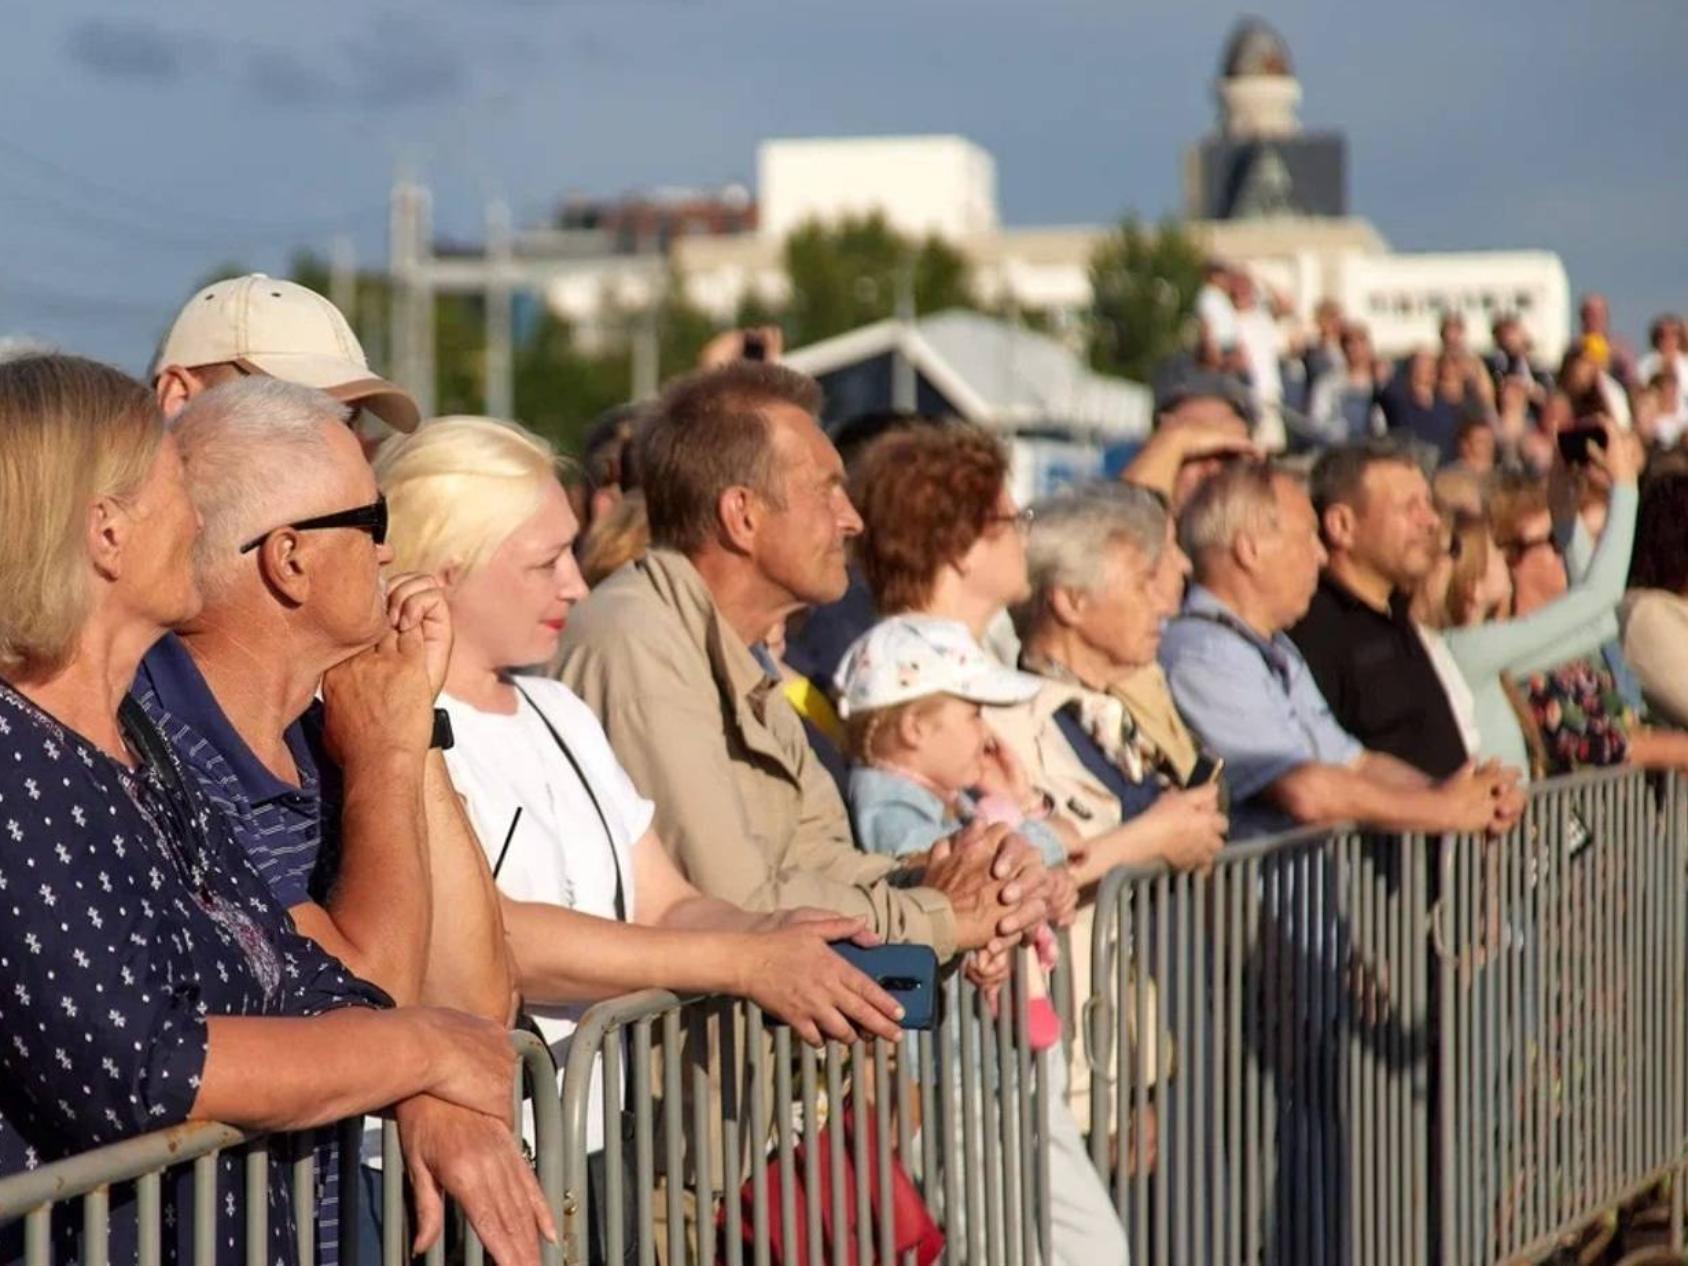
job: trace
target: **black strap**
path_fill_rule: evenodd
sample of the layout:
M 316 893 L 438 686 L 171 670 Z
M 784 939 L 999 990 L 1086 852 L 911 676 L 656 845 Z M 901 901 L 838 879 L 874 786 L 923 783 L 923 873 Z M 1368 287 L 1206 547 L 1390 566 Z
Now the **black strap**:
M 559 750 L 568 762 L 591 802 L 600 822 L 610 854 L 616 886 L 614 901 L 616 917 L 621 922 L 628 922 L 627 906 L 619 856 L 615 846 L 615 837 L 596 794 L 577 759 L 551 721 L 515 679 L 509 683 L 539 718 Z

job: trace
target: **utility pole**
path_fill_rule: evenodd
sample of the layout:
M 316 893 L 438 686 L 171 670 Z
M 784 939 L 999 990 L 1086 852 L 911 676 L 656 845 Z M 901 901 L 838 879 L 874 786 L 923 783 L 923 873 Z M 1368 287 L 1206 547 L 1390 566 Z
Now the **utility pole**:
M 486 345 L 484 407 L 487 414 L 500 419 L 513 417 L 512 278 L 513 243 L 511 211 L 503 200 L 494 200 L 486 208 L 486 248 L 488 275 L 485 297 L 485 325 Z
M 349 325 L 356 331 L 357 327 L 356 298 L 356 271 L 355 248 L 353 240 L 348 234 L 336 234 L 331 242 L 329 253 L 329 298 L 345 317 Z
M 426 189 L 401 176 L 392 188 L 390 232 L 391 321 L 393 345 L 393 371 L 396 382 L 413 396 L 423 417 L 432 416 L 435 391 L 433 288 L 429 267 L 432 263 L 430 198 Z
M 897 268 L 894 315 L 899 325 L 898 349 L 892 360 L 891 408 L 910 413 L 917 408 L 918 388 L 916 369 L 907 352 L 907 347 L 913 335 L 916 312 L 914 290 L 914 259 L 912 256 Z

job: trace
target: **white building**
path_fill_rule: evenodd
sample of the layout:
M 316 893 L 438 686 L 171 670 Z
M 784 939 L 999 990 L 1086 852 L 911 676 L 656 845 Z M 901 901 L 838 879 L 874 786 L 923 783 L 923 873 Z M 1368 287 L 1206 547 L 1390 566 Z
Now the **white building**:
M 958 136 L 883 137 L 769 140 L 758 151 L 758 208 L 760 234 L 778 243 L 806 222 L 880 213 L 896 231 L 919 239 L 933 234 L 955 244 L 990 235 L 998 228 L 995 162 L 986 150 Z

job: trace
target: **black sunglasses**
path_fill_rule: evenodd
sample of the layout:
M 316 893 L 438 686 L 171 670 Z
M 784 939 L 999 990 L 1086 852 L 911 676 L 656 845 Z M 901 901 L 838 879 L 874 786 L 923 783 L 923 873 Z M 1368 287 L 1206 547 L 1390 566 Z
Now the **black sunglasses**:
M 388 507 L 384 495 L 378 495 L 376 501 L 368 505 L 281 525 L 268 530 L 242 546 L 239 552 L 243 554 L 256 550 L 274 532 L 286 529 L 297 531 L 323 530 L 335 528 L 350 528 L 368 532 L 376 546 L 385 544 L 388 527 Z

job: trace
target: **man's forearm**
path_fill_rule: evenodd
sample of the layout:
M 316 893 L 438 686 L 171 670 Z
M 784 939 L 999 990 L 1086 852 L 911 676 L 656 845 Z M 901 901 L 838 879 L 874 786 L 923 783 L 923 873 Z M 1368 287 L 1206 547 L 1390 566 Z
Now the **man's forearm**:
M 382 754 L 379 758 L 349 761 L 344 770 L 340 872 L 325 906 L 341 944 L 332 947 L 355 973 L 382 987 L 401 1006 L 418 1000 L 427 958 L 433 914 L 424 816 L 422 762 L 404 754 Z
M 1434 786 L 1406 787 L 1379 781 L 1356 770 L 1333 765 L 1305 765 L 1280 779 L 1267 790 L 1266 797 L 1300 823 L 1312 825 L 1330 825 L 1345 822 L 1410 831 L 1444 829 L 1449 808 Z
M 482 848 L 452 782 L 442 752 L 432 749 L 424 760 L 423 797 L 432 914 L 426 967 L 421 986 L 421 1001 L 428 1004 L 454 1007 L 501 1023 L 509 1021 L 515 1000 L 514 982 L 495 883 Z

